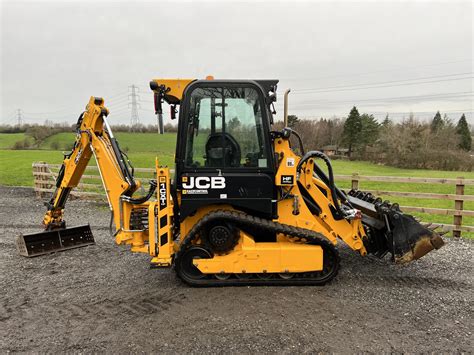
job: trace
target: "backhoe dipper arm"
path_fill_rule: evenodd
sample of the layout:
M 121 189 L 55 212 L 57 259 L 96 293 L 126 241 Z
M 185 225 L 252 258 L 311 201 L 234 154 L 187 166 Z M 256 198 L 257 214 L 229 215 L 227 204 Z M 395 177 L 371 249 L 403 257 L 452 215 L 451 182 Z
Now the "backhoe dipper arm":
M 85 111 L 79 118 L 77 125 L 77 137 L 72 151 L 65 156 L 56 181 L 56 189 L 48 205 L 48 210 L 45 215 L 43 221 L 46 230 L 52 230 L 66 227 L 63 218 L 63 210 L 69 194 L 73 188 L 77 186 L 93 153 L 95 156 L 100 174 L 106 193 L 110 207 L 114 214 L 115 221 L 119 221 L 119 203 L 122 195 L 130 197 L 139 186 L 139 182 L 134 180 L 133 175 L 129 168 L 106 120 L 109 111 L 104 106 L 104 99 L 95 97 L 91 97 Z

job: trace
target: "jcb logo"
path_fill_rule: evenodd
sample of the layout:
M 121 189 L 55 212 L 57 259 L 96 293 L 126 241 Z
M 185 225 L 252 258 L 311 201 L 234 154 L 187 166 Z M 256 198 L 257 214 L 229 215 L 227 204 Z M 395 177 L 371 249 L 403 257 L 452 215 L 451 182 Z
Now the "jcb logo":
M 183 189 L 224 189 L 226 186 L 225 177 L 221 177 L 217 176 L 211 177 L 202 176 L 200 177 L 182 177 L 182 183 Z

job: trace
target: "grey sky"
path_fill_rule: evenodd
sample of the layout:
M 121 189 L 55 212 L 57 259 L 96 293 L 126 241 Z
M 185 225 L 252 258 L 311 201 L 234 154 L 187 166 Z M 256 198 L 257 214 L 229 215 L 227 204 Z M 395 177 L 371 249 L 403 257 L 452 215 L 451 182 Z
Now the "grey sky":
M 148 83 L 154 77 L 180 77 L 203 78 L 210 73 L 217 78 L 280 78 L 278 116 L 282 114 L 282 92 L 291 86 L 290 112 L 303 117 L 326 117 L 347 115 L 352 105 L 381 119 L 387 112 L 396 118 L 407 116 L 410 111 L 420 118 L 431 117 L 437 109 L 457 120 L 463 111 L 473 124 L 473 2 L 459 2 L 262 2 L 111 2 L 98 0 L 93 2 L 34 2 L 2 1 L 1 6 L 1 123 L 14 123 L 15 109 L 22 108 L 25 122 L 40 123 L 47 119 L 57 122 L 75 120 L 91 95 L 102 96 L 111 111 L 110 120 L 114 123 L 129 123 L 130 114 L 127 102 L 127 86 L 134 84 L 140 88 L 140 121 L 146 124 L 155 122 Z

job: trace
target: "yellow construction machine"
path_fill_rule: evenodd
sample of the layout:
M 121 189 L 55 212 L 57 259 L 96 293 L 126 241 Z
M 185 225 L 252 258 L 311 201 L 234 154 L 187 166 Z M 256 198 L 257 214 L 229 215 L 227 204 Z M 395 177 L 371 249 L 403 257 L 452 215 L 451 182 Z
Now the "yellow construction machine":
M 91 157 L 95 156 L 114 221 L 113 235 L 117 244 L 130 246 L 132 252 L 149 253 L 153 267 L 173 267 L 182 280 L 193 286 L 250 285 L 322 285 L 337 276 L 340 261 L 337 245 L 342 241 L 363 257 L 370 253 L 380 258 L 390 252 L 393 262 L 403 263 L 415 260 L 444 244 L 440 235 L 419 223 L 415 218 L 400 211 L 399 206 L 361 191 L 344 192 L 336 186 L 330 160 L 320 151 L 305 151 L 298 133 L 287 127 L 277 131 L 272 130 L 277 80 L 207 80 L 183 79 L 154 79 L 150 84 L 154 97 L 156 114 L 161 115 L 164 101 L 171 106 L 171 118 L 175 118 L 180 105 L 174 174 L 156 160 L 156 180 L 150 180 L 148 194 L 136 197 L 141 182 L 134 177 L 134 169 L 114 137 L 107 118 L 109 112 L 102 98 L 92 97 L 78 121 L 76 140 L 72 151 L 66 155 L 57 179 L 56 188 L 43 221 L 46 230 L 41 233 L 20 236 L 17 241 L 21 255 L 33 256 L 95 243 L 89 225 L 66 229 L 63 213 L 68 195 L 78 184 Z M 287 110 L 286 92 L 285 97 L 285 119 Z

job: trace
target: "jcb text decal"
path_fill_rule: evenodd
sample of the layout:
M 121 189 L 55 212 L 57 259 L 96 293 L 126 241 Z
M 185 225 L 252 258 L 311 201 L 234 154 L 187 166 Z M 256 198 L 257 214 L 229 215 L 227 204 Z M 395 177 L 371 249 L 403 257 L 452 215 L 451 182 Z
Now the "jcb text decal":
M 196 189 L 225 189 L 226 187 L 225 177 L 219 176 L 208 177 L 206 176 L 194 177 L 182 177 L 182 185 L 183 189 L 187 190 Z

